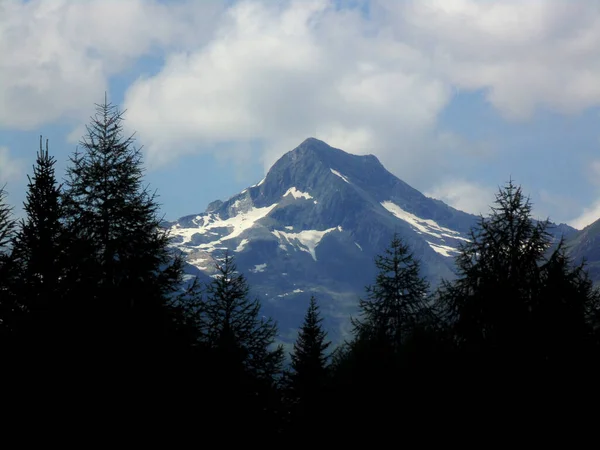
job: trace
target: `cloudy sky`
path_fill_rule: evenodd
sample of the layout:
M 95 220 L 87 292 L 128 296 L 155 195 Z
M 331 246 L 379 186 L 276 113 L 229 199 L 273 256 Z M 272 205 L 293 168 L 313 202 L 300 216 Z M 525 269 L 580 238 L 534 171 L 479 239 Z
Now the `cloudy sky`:
M 125 110 L 126 128 L 137 133 L 137 143 L 144 148 L 148 182 L 158 190 L 166 219 L 203 211 L 210 200 L 224 199 L 257 182 L 276 159 L 311 135 L 349 152 L 377 155 L 390 171 L 419 190 L 466 211 L 486 214 L 497 188 L 511 177 L 532 197 L 535 215 L 581 228 L 600 217 L 600 0 L 337 0 L 230 0 L 0 0 L 0 185 L 7 185 L 12 203 L 20 206 L 40 135 L 50 140 L 50 151 L 58 158 L 59 175 L 84 132 L 84 125 L 107 91 L 109 100 Z

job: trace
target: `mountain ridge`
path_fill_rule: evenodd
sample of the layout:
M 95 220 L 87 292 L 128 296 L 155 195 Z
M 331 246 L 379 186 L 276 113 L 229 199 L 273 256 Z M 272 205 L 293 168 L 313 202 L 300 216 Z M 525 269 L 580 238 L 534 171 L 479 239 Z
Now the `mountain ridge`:
M 265 311 L 279 322 L 284 336 L 289 335 L 302 319 L 306 298 L 313 294 L 320 298 L 326 320 L 334 329 L 333 334 L 341 338 L 347 331 L 349 315 L 355 313 L 358 300 L 375 276 L 374 258 L 385 250 L 393 234 L 397 233 L 410 247 L 422 266 L 422 273 L 434 287 L 442 279 L 454 278 L 454 257 L 461 242 L 465 242 L 478 217 L 453 208 L 440 200 L 427 197 L 387 170 L 374 155 L 352 155 L 315 138 L 307 138 L 297 147 L 287 152 L 275 162 L 262 180 L 223 201 L 217 200 L 210 203 L 204 212 L 185 216 L 166 225 L 172 233 L 174 247 L 184 252 L 188 263 L 207 277 L 214 275 L 214 264 L 226 250 L 234 253 L 239 271 L 245 274 L 256 296 L 260 296 Z

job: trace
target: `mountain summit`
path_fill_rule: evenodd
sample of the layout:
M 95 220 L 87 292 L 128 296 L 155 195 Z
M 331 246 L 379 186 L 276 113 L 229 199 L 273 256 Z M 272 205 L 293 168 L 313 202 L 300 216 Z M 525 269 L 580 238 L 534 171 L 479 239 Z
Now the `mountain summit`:
M 434 285 L 442 278 L 453 278 L 453 258 L 461 241 L 466 241 L 469 228 L 475 224 L 476 217 L 452 208 L 440 201 L 425 196 L 392 174 L 372 155 L 352 155 L 314 138 L 308 138 L 297 147 L 282 156 L 271 168 L 264 179 L 225 201 L 213 201 L 205 212 L 184 217 L 169 225 L 176 247 L 185 253 L 189 264 L 209 276 L 214 273 L 214 263 L 227 249 L 235 253 L 238 269 L 244 273 L 257 294 L 261 296 L 266 311 L 279 321 L 282 332 L 290 331 L 300 323 L 311 293 L 320 298 L 325 318 L 341 335 L 366 285 L 372 283 L 375 272 L 374 257 L 386 248 L 395 231 L 411 246 L 416 256 L 422 263 L 423 273 Z

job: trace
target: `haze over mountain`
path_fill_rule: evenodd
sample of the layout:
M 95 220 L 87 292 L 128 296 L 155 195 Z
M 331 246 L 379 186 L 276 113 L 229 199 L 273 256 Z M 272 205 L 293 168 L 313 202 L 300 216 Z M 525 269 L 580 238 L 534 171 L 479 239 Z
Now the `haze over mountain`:
M 435 286 L 440 280 L 453 278 L 454 257 L 460 244 L 468 239 L 469 230 L 476 224 L 478 217 L 455 209 L 441 201 L 427 197 L 392 174 L 372 155 L 360 156 L 352 155 L 314 138 L 309 138 L 277 160 L 263 180 L 224 201 L 216 200 L 202 213 L 189 215 L 167 224 L 174 238 L 174 246 L 184 252 L 190 265 L 208 277 L 213 274 L 215 261 L 227 250 L 234 253 L 239 270 L 247 276 L 255 294 L 260 296 L 267 314 L 275 317 L 280 324 L 283 336 L 291 337 L 305 310 L 310 295 L 315 294 L 321 301 L 328 326 L 339 338 L 347 329 L 349 315 L 354 313 L 359 296 L 363 295 L 365 286 L 372 283 L 375 274 L 374 257 L 383 252 L 395 231 L 408 244 L 422 264 L 422 273 Z M 577 231 L 565 224 L 552 229 L 556 235 L 571 235 Z

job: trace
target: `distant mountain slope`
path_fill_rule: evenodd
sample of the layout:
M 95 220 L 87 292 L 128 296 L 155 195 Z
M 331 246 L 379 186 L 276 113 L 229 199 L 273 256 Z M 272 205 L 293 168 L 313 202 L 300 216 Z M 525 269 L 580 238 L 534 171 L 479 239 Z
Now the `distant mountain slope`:
M 585 260 L 588 273 L 596 285 L 600 285 L 600 219 L 582 230 L 570 235 L 566 242 L 568 249 L 569 256 L 577 263 Z
M 415 256 L 422 261 L 423 274 L 435 285 L 443 278 L 453 279 L 454 257 L 460 243 L 467 241 L 470 228 L 476 224 L 477 217 L 455 209 L 438 200 L 427 197 L 386 170 L 376 157 L 351 155 L 314 138 L 309 138 L 277 161 L 263 180 L 225 201 L 216 201 L 210 204 L 205 212 L 184 217 L 167 225 L 174 237 L 174 246 L 186 253 L 189 264 L 209 276 L 214 273 L 214 261 L 227 249 L 234 252 L 239 270 L 246 275 L 256 294 L 260 295 L 266 312 L 278 320 L 283 336 L 292 339 L 305 311 L 310 295 L 315 294 L 321 302 L 326 322 L 335 340 L 344 334 L 350 314 L 355 312 L 358 297 L 364 294 L 364 287 L 372 282 L 375 274 L 374 257 L 386 248 L 395 231 L 411 246 Z

